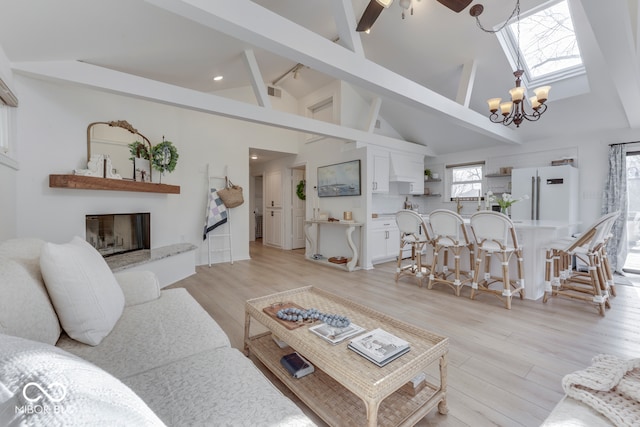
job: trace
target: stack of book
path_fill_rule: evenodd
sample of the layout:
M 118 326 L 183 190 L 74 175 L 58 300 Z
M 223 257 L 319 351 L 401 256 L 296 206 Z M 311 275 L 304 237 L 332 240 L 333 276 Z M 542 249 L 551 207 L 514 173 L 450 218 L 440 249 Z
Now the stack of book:
M 354 339 L 349 343 L 348 348 L 354 351 L 364 357 L 368 360 L 379 366 L 383 366 L 396 359 L 410 350 L 410 346 L 408 342 L 379 328 L 377 328 Z
M 345 340 L 346 339 L 365 331 L 365 329 L 351 322 L 348 327 L 340 328 L 331 326 L 325 323 L 323 323 L 309 328 L 309 331 L 319 336 L 330 343 L 334 345 Z

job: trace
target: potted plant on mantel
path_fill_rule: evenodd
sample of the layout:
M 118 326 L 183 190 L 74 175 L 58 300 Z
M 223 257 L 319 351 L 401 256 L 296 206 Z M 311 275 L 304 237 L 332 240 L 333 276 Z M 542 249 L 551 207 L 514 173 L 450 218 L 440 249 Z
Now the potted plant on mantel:
M 134 181 L 151 182 L 150 165 L 150 156 L 151 148 L 140 141 L 135 141 L 127 145 L 129 146 L 130 152 L 129 160 L 133 161 L 133 177 Z

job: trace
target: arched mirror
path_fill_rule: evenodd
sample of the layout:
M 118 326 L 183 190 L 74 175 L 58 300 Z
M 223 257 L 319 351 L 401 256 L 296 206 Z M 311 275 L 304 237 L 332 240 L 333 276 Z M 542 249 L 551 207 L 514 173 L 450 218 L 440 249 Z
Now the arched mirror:
M 106 122 L 95 122 L 90 124 L 87 129 L 87 140 L 88 158 L 90 162 L 93 156 L 101 155 L 110 158 L 113 174 L 118 174 L 124 179 L 147 182 L 151 182 L 151 167 L 149 161 L 149 156 L 152 147 L 150 141 L 125 120 Z

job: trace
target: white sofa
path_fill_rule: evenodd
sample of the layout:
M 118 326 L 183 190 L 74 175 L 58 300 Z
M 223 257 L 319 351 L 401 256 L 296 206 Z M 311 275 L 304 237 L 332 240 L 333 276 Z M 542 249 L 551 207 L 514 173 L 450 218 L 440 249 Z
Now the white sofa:
M 95 345 L 85 344 L 69 337 L 61 325 L 55 293 L 43 279 L 40 258 L 46 243 L 37 239 L 14 239 L 0 243 L 0 425 L 163 425 L 303 426 L 314 425 L 294 403 L 286 397 L 238 350 L 231 348 L 228 338 L 219 326 L 184 289 L 160 290 L 155 276 L 148 272 L 125 272 L 114 275 L 124 294 L 124 305 L 111 330 Z M 101 309 L 93 309 L 99 318 Z M 96 301 L 85 301 L 89 306 Z

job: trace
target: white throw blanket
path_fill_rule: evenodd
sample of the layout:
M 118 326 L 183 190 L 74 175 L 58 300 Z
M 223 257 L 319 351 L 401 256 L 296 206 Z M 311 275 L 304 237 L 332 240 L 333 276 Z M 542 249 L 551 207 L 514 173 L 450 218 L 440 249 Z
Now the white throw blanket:
M 584 370 L 567 375 L 563 379 L 563 387 L 567 395 L 590 406 L 613 422 L 617 426 L 640 426 L 640 359 L 623 360 L 611 355 L 602 354 L 593 358 L 591 366 Z

